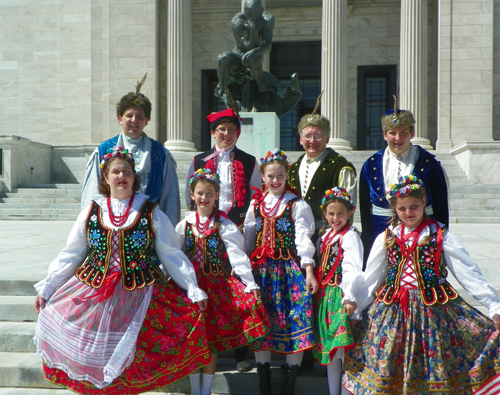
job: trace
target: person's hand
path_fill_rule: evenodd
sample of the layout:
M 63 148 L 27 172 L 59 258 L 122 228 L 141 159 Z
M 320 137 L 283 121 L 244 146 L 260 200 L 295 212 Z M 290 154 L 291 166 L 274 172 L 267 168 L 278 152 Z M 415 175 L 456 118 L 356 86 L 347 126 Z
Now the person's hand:
M 45 306 L 45 304 L 46 300 L 38 294 L 36 295 L 34 307 L 37 313 L 41 313 L 40 312 Z
M 349 319 L 349 324 L 350 328 L 353 328 L 360 325 L 361 321 L 359 320 L 353 319 Z
M 203 299 L 203 300 L 197 302 L 198 305 L 200 309 L 200 311 L 204 311 L 207 307 L 208 303 L 207 299 Z
M 261 298 L 261 290 L 259 289 L 253 289 L 252 292 L 253 293 L 255 298 L 258 300 L 262 299 Z
M 343 311 L 349 316 L 353 314 L 356 311 L 357 305 L 355 302 L 352 302 L 347 300 L 345 301 L 344 302 Z
M 500 332 L 500 316 L 499 314 L 495 314 L 493 317 L 493 321 L 495 325 L 496 330 Z
M 319 289 L 319 285 L 314 274 L 312 265 L 308 265 L 307 267 L 306 265 L 306 291 L 315 294 L 317 293 Z

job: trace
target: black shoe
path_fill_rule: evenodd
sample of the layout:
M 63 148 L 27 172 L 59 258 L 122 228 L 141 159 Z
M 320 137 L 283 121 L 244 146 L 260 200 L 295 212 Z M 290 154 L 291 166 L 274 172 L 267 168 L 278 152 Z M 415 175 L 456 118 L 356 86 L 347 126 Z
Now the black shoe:
M 246 347 L 242 347 L 235 349 L 235 351 L 236 370 L 241 373 L 246 372 L 247 372 L 253 369 L 249 362 L 247 356 L 248 352 L 248 348 Z
M 270 364 L 267 362 L 263 364 L 257 362 L 257 369 L 259 380 L 259 395 L 272 395 L 271 386 L 271 375 Z
M 294 365 L 290 367 L 289 367 L 285 377 L 284 380 L 280 393 L 280 395 L 294 395 L 294 385 L 298 374 L 300 369 L 300 365 Z

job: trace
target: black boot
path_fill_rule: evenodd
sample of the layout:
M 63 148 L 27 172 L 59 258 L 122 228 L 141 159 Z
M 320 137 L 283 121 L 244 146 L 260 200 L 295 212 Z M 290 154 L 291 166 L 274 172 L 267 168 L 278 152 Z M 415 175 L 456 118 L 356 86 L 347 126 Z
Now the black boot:
M 282 387 L 280 393 L 280 395 L 294 395 L 294 385 L 298 374 L 300 369 L 300 365 L 294 365 L 290 367 L 289 367 L 287 372 L 286 373 Z
M 247 357 L 248 351 L 248 347 L 244 346 L 245 347 L 241 347 L 234 350 L 235 352 L 236 370 L 239 372 L 247 372 L 253 369 L 249 362 Z
M 271 386 L 271 375 L 270 364 L 267 362 L 263 364 L 257 362 L 257 369 L 259 380 L 259 395 L 272 395 Z

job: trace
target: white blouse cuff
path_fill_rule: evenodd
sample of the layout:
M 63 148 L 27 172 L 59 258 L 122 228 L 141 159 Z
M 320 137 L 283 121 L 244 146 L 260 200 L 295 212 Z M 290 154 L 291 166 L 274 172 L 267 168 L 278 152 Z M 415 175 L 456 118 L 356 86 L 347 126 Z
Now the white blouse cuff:
M 301 268 L 303 268 L 307 265 L 312 265 L 312 267 L 315 267 L 315 263 L 313 259 L 308 257 L 301 257 Z
M 350 317 L 350 318 L 355 320 L 360 321 L 362 320 L 362 313 L 358 310 L 356 310 Z
M 345 301 L 354 302 L 352 303 L 357 303 L 354 294 L 350 293 L 344 293 L 344 295 L 342 299 L 342 305 Z
M 189 287 L 188 285 L 187 295 L 190 300 L 194 303 L 201 301 L 208 298 L 207 294 L 201 289 L 201 288 L 190 285 Z
M 256 282 L 250 282 L 246 287 L 244 291 L 246 293 L 252 292 L 251 291 L 256 289 L 260 289 Z
M 46 280 L 42 280 L 34 285 L 35 288 L 37 292 L 40 296 L 46 300 L 48 300 L 52 295 L 55 291 L 55 287 L 51 286 Z
M 492 302 L 489 309 L 489 316 L 492 320 L 495 314 L 496 314 L 500 315 L 500 303 L 498 302 Z

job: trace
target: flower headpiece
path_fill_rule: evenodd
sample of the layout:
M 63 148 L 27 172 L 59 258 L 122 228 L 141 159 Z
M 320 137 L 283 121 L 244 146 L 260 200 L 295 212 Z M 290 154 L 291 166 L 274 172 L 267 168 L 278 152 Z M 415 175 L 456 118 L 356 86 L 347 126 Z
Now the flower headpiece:
M 346 201 L 351 205 L 354 210 L 355 208 L 351 196 L 347 193 L 345 188 L 335 187 L 326 191 L 325 190 L 325 194 L 322 199 L 320 208 L 323 210 L 325 204 L 328 199 L 333 198 L 341 199 Z
M 114 146 L 110 148 L 106 151 L 106 153 L 101 157 L 100 168 L 102 169 L 106 163 L 108 161 L 112 158 L 116 157 L 120 157 L 120 158 L 125 155 L 129 155 L 133 162 L 135 167 L 135 161 L 132 155 L 128 151 L 128 150 L 121 146 Z
M 391 198 L 398 197 L 409 194 L 413 191 L 424 188 L 424 183 L 420 180 L 414 175 L 408 175 L 410 176 L 400 177 L 398 184 L 390 184 L 390 189 L 386 196 L 387 200 L 390 200 Z
M 273 161 L 275 160 L 279 160 L 283 161 L 286 165 L 289 165 L 287 158 L 284 151 L 280 150 L 276 148 L 272 151 L 268 151 L 265 155 L 264 157 L 260 158 L 260 166 Z
M 204 168 L 203 169 L 199 168 L 201 169 L 196 170 L 191 176 L 189 183 L 191 186 L 194 181 L 199 180 L 205 179 L 210 181 L 218 185 L 220 185 L 221 182 L 218 173 L 212 171 L 212 170 Z

